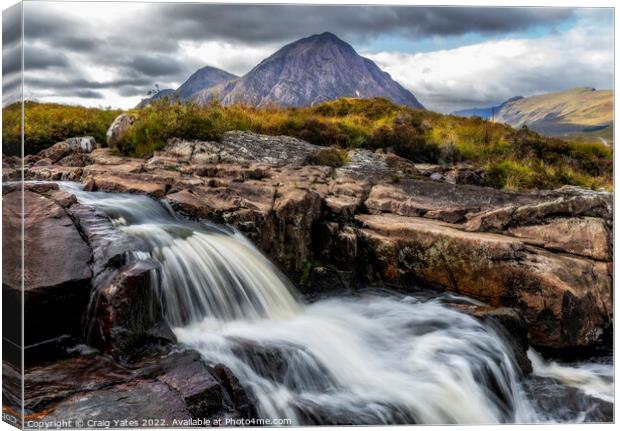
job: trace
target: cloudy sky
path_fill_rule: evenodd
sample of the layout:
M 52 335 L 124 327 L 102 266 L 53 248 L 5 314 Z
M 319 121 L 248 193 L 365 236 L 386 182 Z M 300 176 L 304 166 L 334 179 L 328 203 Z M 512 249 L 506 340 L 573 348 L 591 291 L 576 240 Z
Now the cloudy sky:
M 350 43 L 361 54 L 373 60 L 413 93 L 427 108 L 443 112 L 467 107 L 491 105 L 517 95 L 528 95 L 582 86 L 613 88 L 613 9 L 416 7 L 352 6 L 267 6 L 131 3 L 29 2 L 24 3 L 25 41 L 25 96 L 30 99 L 95 106 L 132 107 L 157 83 L 161 88 L 176 87 L 198 68 L 210 65 L 241 75 L 286 43 L 313 34 L 329 31 Z M 3 34 L 3 88 L 6 101 L 18 94 L 19 70 L 9 60 L 19 58 L 18 33 L 5 30 Z

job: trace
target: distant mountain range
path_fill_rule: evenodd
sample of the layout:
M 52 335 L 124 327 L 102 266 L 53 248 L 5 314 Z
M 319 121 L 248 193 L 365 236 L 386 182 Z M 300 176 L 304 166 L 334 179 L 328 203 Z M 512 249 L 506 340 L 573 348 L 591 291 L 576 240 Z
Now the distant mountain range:
M 357 97 L 361 98 L 384 97 L 398 104 L 423 109 L 422 105 L 413 94 L 391 78 L 389 74 L 383 71 L 372 61 L 357 54 L 353 47 L 333 34 L 328 32 L 301 39 L 285 46 L 264 60 L 243 76 L 239 77 L 219 69 L 207 66 L 201 69 L 194 74 L 175 91 L 164 90 L 167 96 L 173 99 L 184 101 L 191 100 L 203 105 L 216 97 L 224 104 L 242 103 L 259 107 L 274 105 L 283 106 L 306 106 L 343 97 Z M 143 106 L 151 101 L 162 97 L 159 93 L 149 99 L 143 100 L 139 106 Z
M 613 126 L 613 90 L 596 90 L 592 88 L 576 88 L 565 91 L 550 93 L 534 96 L 513 98 L 495 107 L 473 109 L 457 111 L 452 114 L 463 116 L 479 116 L 486 119 L 491 119 L 508 124 L 516 128 L 526 125 L 531 129 L 547 135 L 588 134 L 599 136 L 609 135 Z
M 489 107 L 483 108 L 474 108 L 455 111 L 451 114 L 464 117 L 471 117 L 476 116 L 486 120 L 494 119 L 498 116 L 499 112 L 505 105 L 509 103 L 524 98 L 521 96 L 518 96 L 511 98 L 496 106 Z

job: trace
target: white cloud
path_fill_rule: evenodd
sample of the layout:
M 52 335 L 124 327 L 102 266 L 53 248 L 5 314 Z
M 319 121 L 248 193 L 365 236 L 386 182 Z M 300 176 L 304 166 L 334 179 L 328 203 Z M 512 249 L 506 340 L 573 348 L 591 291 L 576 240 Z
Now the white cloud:
M 414 54 L 390 52 L 370 53 L 365 54 L 411 91 L 429 109 L 445 112 L 476 106 L 489 106 L 517 95 L 528 95 L 590 85 L 597 88 L 611 88 L 613 84 L 613 33 L 609 27 L 597 28 L 593 25 L 575 27 L 567 32 L 538 38 L 507 39 L 480 43 L 448 50 Z
M 219 68 L 234 74 L 239 75 L 245 74 L 253 67 L 279 49 L 280 45 L 267 45 L 253 46 L 217 41 L 199 42 L 181 41 L 179 44 L 179 54 L 183 61 L 191 62 L 197 64 L 201 67 L 207 65 Z

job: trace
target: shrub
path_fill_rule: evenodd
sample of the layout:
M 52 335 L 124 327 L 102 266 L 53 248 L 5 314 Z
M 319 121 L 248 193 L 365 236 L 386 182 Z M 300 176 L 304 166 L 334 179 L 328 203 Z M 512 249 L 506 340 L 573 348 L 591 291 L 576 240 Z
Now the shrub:
M 108 128 L 114 119 L 122 111 L 55 104 L 44 104 L 28 101 L 24 103 L 24 154 L 34 154 L 56 143 L 71 137 L 90 135 L 99 143 L 105 143 L 105 135 Z M 21 103 L 19 102 L 3 108 L 3 153 L 10 155 L 19 155 L 21 151 Z
M 321 149 L 312 154 L 308 156 L 306 163 L 310 165 L 330 166 L 336 168 L 341 166 L 345 164 L 348 160 L 346 151 L 341 150 L 334 148 L 324 148 L 326 149 Z
M 183 139 L 216 140 L 220 138 L 222 133 L 228 129 L 220 105 L 211 105 L 206 108 L 202 108 L 194 104 L 171 103 L 166 99 L 161 99 L 140 111 L 130 131 L 126 137 L 116 148 L 120 153 L 127 155 L 140 156 L 151 154 L 155 151 L 163 148 L 169 138 L 175 137 Z
M 381 148 L 385 150 L 393 149 L 394 153 L 400 156 L 416 162 L 438 163 L 440 152 L 439 146 L 435 143 L 428 140 L 425 134 L 425 128 L 419 116 L 400 113 L 394 121 L 392 127 L 383 126 L 375 130 L 369 140 L 368 146 L 372 148 Z

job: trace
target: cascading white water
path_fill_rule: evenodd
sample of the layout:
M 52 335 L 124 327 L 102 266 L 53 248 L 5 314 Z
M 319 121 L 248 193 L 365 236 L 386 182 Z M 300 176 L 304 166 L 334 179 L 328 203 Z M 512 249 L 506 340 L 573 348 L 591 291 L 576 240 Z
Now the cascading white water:
M 614 403 L 613 365 L 609 363 L 585 363 L 568 365 L 545 361 L 538 353 L 530 349 L 528 352 L 528 356 L 531 361 L 534 374 L 541 377 L 553 378 L 567 386 L 578 388 L 586 394 L 610 403 Z
M 308 305 L 296 298 L 294 286 L 247 239 L 232 229 L 186 221 L 177 217 L 157 202 L 146 197 L 81 191 L 77 185 L 61 184 L 74 193 L 82 204 L 94 205 L 108 215 L 117 228 L 146 242 L 150 251 L 132 253 L 134 259 L 152 258 L 161 267 L 153 273 L 153 284 L 159 291 L 164 311 L 180 343 L 199 351 L 207 362 L 225 364 L 256 398 L 259 415 L 266 418 L 287 418 L 298 424 L 323 423 L 363 424 L 416 423 L 460 423 L 537 422 L 541 419 L 532 408 L 519 382 L 511 352 L 496 333 L 471 317 L 451 309 L 438 300 L 371 294 L 322 300 Z

